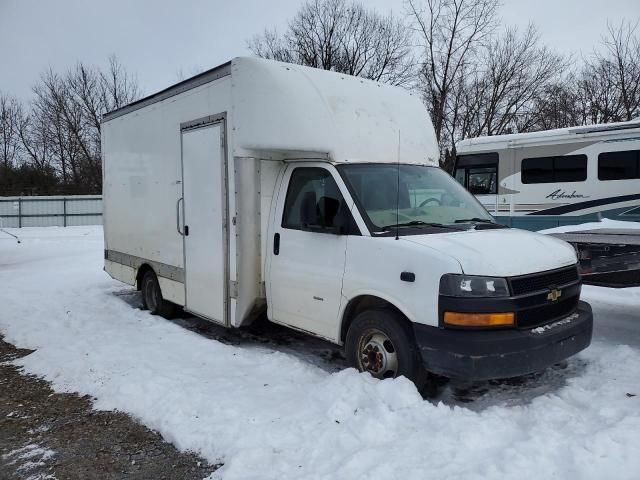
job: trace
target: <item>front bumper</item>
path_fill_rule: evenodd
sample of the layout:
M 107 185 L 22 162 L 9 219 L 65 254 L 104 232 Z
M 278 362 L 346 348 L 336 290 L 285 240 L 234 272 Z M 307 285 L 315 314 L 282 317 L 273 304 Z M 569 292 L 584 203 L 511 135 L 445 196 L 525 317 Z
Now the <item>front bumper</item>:
M 589 346 L 592 335 L 593 317 L 590 304 L 580 301 L 576 310 L 569 315 L 546 325 L 530 329 L 480 330 L 460 330 L 435 327 L 421 324 L 413 324 L 416 341 L 426 369 L 434 373 L 448 377 L 467 380 L 483 380 L 514 377 L 540 371 L 579 352 Z

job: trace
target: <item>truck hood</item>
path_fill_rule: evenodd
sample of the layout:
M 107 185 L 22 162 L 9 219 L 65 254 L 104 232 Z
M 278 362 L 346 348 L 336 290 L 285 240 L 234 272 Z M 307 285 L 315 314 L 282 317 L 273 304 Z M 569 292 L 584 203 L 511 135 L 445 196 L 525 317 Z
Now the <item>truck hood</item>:
M 573 247 L 566 242 L 550 236 L 516 229 L 496 229 L 494 230 L 472 230 L 439 234 L 418 235 L 401 237 L 403 240 L 430 248 L 455 259 L 459 262 L 465 275 L 514 276 L 544 271 L 575 264 L 577 260 Z

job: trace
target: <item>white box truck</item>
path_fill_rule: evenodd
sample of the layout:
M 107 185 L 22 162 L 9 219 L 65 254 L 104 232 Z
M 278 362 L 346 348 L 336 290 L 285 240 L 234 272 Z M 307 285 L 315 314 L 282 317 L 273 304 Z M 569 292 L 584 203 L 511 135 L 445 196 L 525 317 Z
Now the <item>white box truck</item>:
M 438 166 L 438 147 L 429 116 L 421 101 L 403 89 L 341 74 L 255 58 L 239 58 L 106 115 L 102 124 L 105 269 L 112 277 L 141 289 L 145 308 L 168 317 L 176 306 L 228 328 L 245 326 L 265 312 L 269 320 L 344 345 L 350 364 L 379 378 L 405 376 L 420 383 L 426 372 L 470 380 L 510 377 L 541 370 L 586 348 L 591 341 L 592 317 L 590 306 L 580 300 L 581 285 L 574 249 L 556 238 L 499 226 L 473 196 Z

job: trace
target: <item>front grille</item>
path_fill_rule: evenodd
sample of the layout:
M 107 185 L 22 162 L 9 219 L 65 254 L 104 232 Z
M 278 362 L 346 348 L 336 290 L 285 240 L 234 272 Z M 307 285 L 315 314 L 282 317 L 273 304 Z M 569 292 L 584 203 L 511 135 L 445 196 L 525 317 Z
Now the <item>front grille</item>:
M 575 282 L 579 280 L 579 276 L 577 266 L 568 267 L 556 270 L 510 278 L 510 282 L 513 295 L 519 295 L 533 292 L 546 290 L 553 286 L 560 286 Z
M 517 326 L 521 328 L 533 328 L 543 324 L 549 323 L 566 316 L 573 312 L 577 308 L 579 296 L 575 296 L 554 303 L 550 303 L 534 307 L 517 312 L 516 317 Z

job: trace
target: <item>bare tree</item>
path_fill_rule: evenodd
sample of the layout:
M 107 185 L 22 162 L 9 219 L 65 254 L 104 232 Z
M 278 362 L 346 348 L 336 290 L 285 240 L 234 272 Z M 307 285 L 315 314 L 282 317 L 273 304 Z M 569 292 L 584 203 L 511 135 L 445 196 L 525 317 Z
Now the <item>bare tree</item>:
M 295 63 L 317 67 L 323 63 L 312 56 L 312 62 L 306 63 L 302 54 L 295 53 L 295 46 L 289 44 L 289 39 L 280 34 L 276 29 L 265 29 L 263 33 L 255 36 L 247 42 L 247 46 L 253 54 L 259 57 L 290 63 Z M 322 51 L 321 46 L 315 50 Z M 329 63 L 329 71 L 333 65 Z M 316 43 L 320 44 L 322 39 Z
M 34 88 L 35 98 L 31 105 L 28 120 L 20 130 L 25 151 L 31 163 L 43 169 L 54 168 L 60 176 L 63 185 L 73 192 L 95 193 L 101 190 L 101 116 L 106 112 L 127 104 L 139 97 L 140 93 L 136 81 L 126 72 L 113 56 L 106 71 L 80 63 L 64 75 L 60 75 L 51 70 L 45 73 Z
M 622 111 L 623 120 L 631 120 L 640 113 L 640 38 L 637 34 L 638 21 L 633 25 L 629 22 L 623 21 L 617 29 L 610 24 L 608 26 L 608 36 L 604 40 L 605 47 L 614 66 Z
M 104 113 L 121 107 L 140 97 L 140 90 L 134 78 L 129 75 L 113 55 L 109 60 L 109 66 L 107 70 L 99 70 L 80 63 L 66 75 L 63 81 L 68 101 L 61 103 L 62 111 L 67 127 L 72 135 L 81 160 L 78 166 L 81 170 L 81 176 L 92 184 L 97 186 L 101 185 L 101 117 Z
M 24 150 L 24 154 L 23 162 L 31 164 L 35 169 L 48 170 L 55 169 L 51 163 L 53 159 L 49 152 L 53 142 L 50 137 L 51 127 L 45 118 L 35 115 L 35 110 L 32 106 L 31 112 L 24 116 L 19 128 L 20 139 Z
M 580 82 L 580 92 L 584 99 L 584 106 L 590 123 L 604 123 L 621 121 L 620 97 L 616 90 L 616 77 L 612 62 L 606 61 L 598 61 L 590 60 L 584 67 L 582 71 L 582 78 Z
M 135 76 L 126 71 L 115 55 L 109 56 L 109 67 L 105 70 L 94 69 L 99 79 L 98 86 L 100 93 L 100 105 L 102 114 L 122 107 L 141 97 L 142 93 Z
M 624 20 L 617 28 L 608 24 L 608 32 L 602 41 L 602 48 L 594 52 L 591 58 L 586 59 L 580 84 L 582 96 L 585 102 L 586 115 L 590 123 L 600 123 L 630 120 L 640 115 L 640 36 L 638 32 L 638 23 L 633 24 Z
M 587 122 L 585 114 L 584 103 L 581 97 L 578 82 L 574 74 L 571 71 L 568 75 L 557 81 L 545 86 L 541 94 L 537 96 L 534 101 L 535 121 L 530 130 L 545 130 L 570 127 L 583 124 Z
M 538 35 L 534 27 L 530 25 L 521 35 L 516 28 L 507 29 L 504 34 L 491 40 L 471 73 L 465 76 L 468 80 L 462 82 L 463 96 L 458 105 L 464 111 L 458 115 L 462 121 L 459 133 L 463 138 L 477 136 L 529 131 L 535 128 L 539 118 L 538 101 L 550 87 L 558 82 L 568 67 L 568 61 L 563 57 L 540 45 Z
M 14 98 L 0 92 L 0 162 L 3 166 L 14 165 L 17 163 L 21 154 L 21 144 L 19 132 L 22 121 L 24 116 L 21 104 Z
M 372 10 L 365 9 L 361 4 L 344 0 L 311 0 L 304 4 L 290 22 L 284 34 L 280 34 L 274 30 L 267 30 L 247 43 L 250 49 L 257 56 L 339 72 L 396 85 L 407 85 L 413 81 L 415 60 L 412 51 L 411 32 L 403 23 L 390 15 L 384 16 Z
M 498 0 L 407 0 L 408 9 L 421 42 L 424 53 L 421 72 L 425 100 L 431 112 L 437 139 L 442 139 L 447 113 L 447 102 L 454 86 L 460 81 L 460 77 L 470 59 L 494 31 L 497 23 L 496 13 L 499 5 Z
M 451 169 L 455 157 L 455 143 L 462 138 L 529 131 L 541 128 L 542 99 L 548 96 L 554 86 L 561 83 L 569 65 L 569 59 L 555 53 L 541 45 L 535 28 L 531 24 L 522 33 L 516 28 L 507 28 L 503 34 L 488 36 L 460 66 L 454 79 L 451 83 L 443 106 L 440 144 L 445 157 L 441 160 L 444 168 Z
M 46 157 L 38 149 L 40 145 L 47 145 L 36 141 L 36 126 L 31 120 L 36 120 L 38 125 L 45 125 L 40 119 L 32 119 L 25 111 L 21 102 L 16 99 L 0 94 L 0 152 L 2 156 L 0 163 L 0 195 L 46 194 L 54 193 L 53 189 L 58 181 L 54 170 L 50 165 L 42 162 Z

